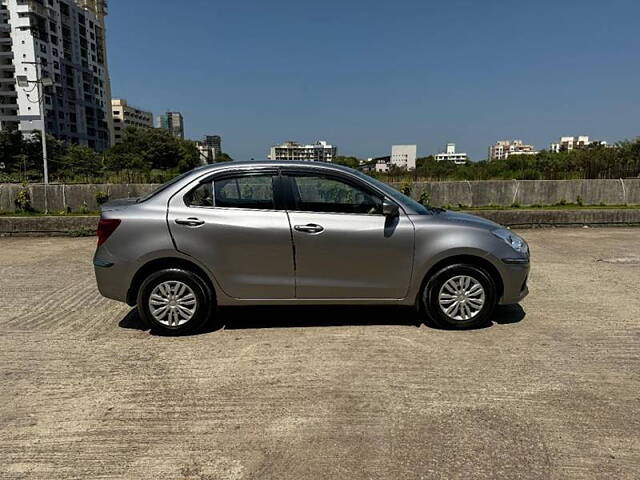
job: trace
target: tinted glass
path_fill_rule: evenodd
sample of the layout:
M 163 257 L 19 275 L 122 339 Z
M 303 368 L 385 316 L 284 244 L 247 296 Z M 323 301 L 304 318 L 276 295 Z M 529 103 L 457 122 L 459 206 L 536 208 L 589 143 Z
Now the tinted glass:
M 362 188 L 332 177 L 327 177 L 319 175 L 309 176 L 299 176 L 291 175 L 294 202 L 296 210 L 301 211 L 368 214 L 382 214 L 382 199 Z
M 212 185 L 211 181 L 206 183 L 202 184 L 194 189 L 185 196 L 185 202 L 188 206 L 197 207 L 214 207 Z
M 389 185 L 358 171 L 354 171 L 354 173 L 372 183 L 379 188 L 393 199 L 410 208 L 416 213 L 420 215 L 424 215 L 431 214 L 428 207 L 426 207 L 418 202 L 403 194 Z
M 215 201 L 214 206 L 219 207 L 245 208 L 258 209 L 274 209 L 273 182 L 273 178 L 271 174 L 268 175 L 252 176 L 243 176 L 233 177 L 216 180 L 214 182 Z

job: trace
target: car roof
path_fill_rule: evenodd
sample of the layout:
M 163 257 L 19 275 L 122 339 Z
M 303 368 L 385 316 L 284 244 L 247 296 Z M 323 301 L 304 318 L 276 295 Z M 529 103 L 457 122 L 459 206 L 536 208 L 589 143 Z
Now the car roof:
M 259 161 L 239 161 L 221 162 L 204 166 L 197 169 L 198 171 L 209 170 L 214 171 L 220 169 L 232 168 L 237 167 L 243 168 L 255 166 L 256 167 L 273 167 L 277 168 L 282 167 L 297 167 L 322 169 L 346 172 L 353 172 L 353 169 L 340 165 L 326 162 L 312 161 L 280 161 L 263 160 Z

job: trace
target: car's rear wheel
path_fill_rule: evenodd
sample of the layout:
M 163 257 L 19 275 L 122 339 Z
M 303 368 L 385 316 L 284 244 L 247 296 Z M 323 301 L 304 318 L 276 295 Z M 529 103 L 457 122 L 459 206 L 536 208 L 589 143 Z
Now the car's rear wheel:
M 496 305 L 496 289 L 495 284 L 490 275 L 483 269 L 474 265 L 464 264 L 456 264 L 445 267 L 437 272 L 429 281 L 423 291 L 423 301 L 430 317 L 437 326 L 444 328 L 452 328 L 456 329 L 475 328 L 486 324 Z
M 177 335 L 194 332 L 201 328 L 210 317 L 212 312 L 213 298 L 211 290 L 201 277 L 193 272 L 178 268 L 170 268 L 155 272 L 145 279 L 139 290 L 137 300 L 138 309 L 141 317 L 148 327 L 157 332 L 172 335 Z

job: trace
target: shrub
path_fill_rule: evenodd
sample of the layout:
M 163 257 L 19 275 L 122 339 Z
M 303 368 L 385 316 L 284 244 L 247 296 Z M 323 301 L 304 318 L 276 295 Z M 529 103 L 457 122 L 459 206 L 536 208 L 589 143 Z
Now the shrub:
M 87 203 L 85 202 L 83 202 L 81 207 L 80 209 L 80 213 L 84 214 L 89 213 L 89 209 Z
M 98 205 L 102 205 L 108 201 L 110 197 L 109 194 L 103 191 L 97 191 L 95 195 L 96 203 L 97 201 Z
M 426 192 L 422 192 L 419 198 L 419 203 L 423 205 L 428 206 L 430 203 L 430 194 L 425 191 Z
M 31 203 L 30 193 L 29 190 L 28 185 L 25 181 L 21 186 L 16 195 L 15 202 L 16 207 L 18 211 L 26 212 L 33 211 Z
M 583 200 L 581 196 L 579 194 L 576 199 L 576 201 L 577 205 L 582 206 L 583 206 Z
M 521 208 L 521 204 L 520 206 L 519 202 L 515 201 L 511 204 L 511 208 L 515 208 L 516 209 Z

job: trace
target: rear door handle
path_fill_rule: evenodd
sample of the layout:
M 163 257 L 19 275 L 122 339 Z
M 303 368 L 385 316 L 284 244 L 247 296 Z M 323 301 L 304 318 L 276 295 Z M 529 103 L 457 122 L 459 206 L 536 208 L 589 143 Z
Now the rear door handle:
M 316 224 L 309 224 L 305 225 L 295 225 L 294 228 L 297 231 L 307 233 L 319 233 L 323 231 L 325 229 L 321 226 Z
M 205 221 L 195 217 L 188 217 L 190 218 L 182 219 L 176 219 L 175 222 L 176 224 L 189 226 L 193 227 L 202 225 L 206 222 L 203 222 Z

